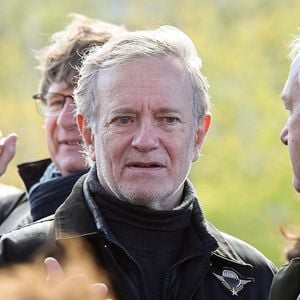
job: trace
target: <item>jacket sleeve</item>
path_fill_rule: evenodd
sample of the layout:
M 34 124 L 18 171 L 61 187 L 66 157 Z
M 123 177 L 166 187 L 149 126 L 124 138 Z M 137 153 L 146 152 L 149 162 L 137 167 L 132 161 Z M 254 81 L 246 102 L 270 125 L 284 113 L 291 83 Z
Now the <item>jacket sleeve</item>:
M 10 264 L 17 263 L 28 262 L 34 259 L 42 258 L 51 254 L 55 249 L 55 244 L 54 223 L 52 217 L 49 217 L 37 222 L 21 228 L 2 235 L 0 241 L 0 267 L 6 266 Z

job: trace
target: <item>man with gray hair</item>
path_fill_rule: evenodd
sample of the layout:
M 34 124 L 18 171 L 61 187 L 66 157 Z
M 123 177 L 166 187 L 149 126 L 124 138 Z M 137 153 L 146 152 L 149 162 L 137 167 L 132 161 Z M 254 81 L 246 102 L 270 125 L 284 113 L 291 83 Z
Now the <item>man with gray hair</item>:
M 267 299 L 275 267 L 258 251 L 246 243 L 219 231 L 205 220 L 191 182 L 187 178 L 192 163 L 197 160 L 211 122 L 209 108 L 208 83 L 200 71 L 201 61 L 191 40 L 182 32 L 174 27 L 164 26 L 156 30 L 129 32 L 113 38 L 102 47 L 94 49 L 86 58 L 80 71 L 79 81 L 74 93 L 76 108 L 77 123 L 85 144 L 85 153 L 91 165 L 90 172 L 79 179 L 69 197 L 50 219 L 2 236 L 1 243 L 1 257 L 3 264 L 15 260 L 11 253 L 16 253 L 16 249 L 23 247 L 22 260 L 34 252 L 37 246 L 48 242 L 53 245 L 83 237 L 87 239 L 100 267 L 105 270 L 117 299 L 232 299 Z M 50 273 L 54 260 L 47 266 Z
M 292 61 L 289 74 L 283 89 L 281 96 L 284 108 L 289 112 L 288 119 L 281 132 L 280 138 L 282 143 L 288 147 L 291 162 L 293 171 L 293 184 L 296 191 L 300 193 L 300 120 L 299 116 L 300 102 L 300 36 L 291 42 L 291 50 L 290 57 Z M 289 300 L 300 300 L 300 231 L 298 235 L 286 233 L 287 237 L 295 242 L 293 248 L 288 251 L 287 256 L 288 262 L 279 270 L 272 283 L 269 300 L 278 300 L 282 299 Z

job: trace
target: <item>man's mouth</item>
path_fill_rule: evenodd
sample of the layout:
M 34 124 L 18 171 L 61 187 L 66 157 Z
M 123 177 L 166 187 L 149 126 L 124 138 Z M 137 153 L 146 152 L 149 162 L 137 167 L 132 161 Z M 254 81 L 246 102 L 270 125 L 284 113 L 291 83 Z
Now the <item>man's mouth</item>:
M 163 168 L 164 166 L 164 165 L 158 162 L 131 162 L 127 164 L 127 167 L 134 168 L 148 169 Z
M 80 141 L 76 140 L 73 140 L 69 141 L 61 141 L 60 144 L 65 145 L 71 146 L 80 145 Z

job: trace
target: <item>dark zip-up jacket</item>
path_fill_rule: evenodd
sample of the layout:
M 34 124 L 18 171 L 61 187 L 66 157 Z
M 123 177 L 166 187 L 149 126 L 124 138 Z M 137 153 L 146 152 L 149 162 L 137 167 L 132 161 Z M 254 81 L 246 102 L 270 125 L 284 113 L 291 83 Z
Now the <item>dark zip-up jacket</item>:
M 228 299 L 261 300 L 268 299 L 269 290 L 276 267 L 258 251 L 244 242 L 221 232 L 204 220 L 198 202 L 195 196 L 191 225 L 186 234 L 180 258 L 166 273 L 162 286 L 162 300 L 209 300 Z M 47 254 L 55 255 L 59 242 L 67 243 L 71 240 L 75 240 L 82 236 L 91 245 L 100 267 L 104 268 L 109 276 L 117 299 L 126 300 L 153 300 L 144 287 L 146 286 L 142 269 L 130 254 L 115 240 L 104 222 L 98 220 L 96 226 L 95 221 L 86 201 L 86 196 L 83 191 L 84 175 L 75 185 L 72 192 L 66 201 L 52 216 L 15 231 L 2 235 L 0 242 L 0 265 L 6 265 L 10 263 L 28 261 L 39 248 L 47 248 Z

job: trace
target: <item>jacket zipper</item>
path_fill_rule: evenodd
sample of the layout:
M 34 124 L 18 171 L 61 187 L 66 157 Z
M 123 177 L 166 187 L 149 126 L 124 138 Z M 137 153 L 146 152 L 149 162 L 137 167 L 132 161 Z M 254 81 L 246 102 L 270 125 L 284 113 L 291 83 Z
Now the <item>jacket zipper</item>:
M 168 269 L 165 274 L 163 282 L 162 296 L 162 300 L 171 300 L 167 298 L 167 290 L 168 292 L 167 286 L 168 278 L 172 270 L 176 269 L 175 268 L 189 260 L 194 258 L 198 256 L 202 256 L 203 254 L 203 252 L 196 252 L 192 254 L 189 254 L 191 255 L 185 257 L 181 259 L 171 266 Z M 187 300 L 186 298 L 185 300 Z
M 94 218 L 95 223 L 99 233 L 103 235 L 103 238 L 123 251 L 127 256 L 137 267 L 142 277 L 142 285 L 144 297 L 143 300 L 151 300 L 146 288 L 146 282 L 145 275 L 142 268 L 138 262 L 136 261 L 134 257 L 130 255 L 126 249 L 121 245 L 119 244 L 117 240 L 112 239 L 110 235 L 103 227 L 100 220 L 101 220 L 100 213 L 91 195 L 88 188 L 86 179 L 85 178 L 83 185 L 83 195 L 88 207 Z
M 150 296 L 147 292 L 145 275 L 143 270 L 142 268 L 135 258 L 132 256 L 130 254 L 125 248 L 116 241 L 112 240 L 109 235 L 107 235 L 104 237 L 109 243 L 113 244 L 126 254 L 126 255 L 128 258 L 130 260 L 136 265 L 141 275 L 142 286 L 143 290 L 144 297 L 141 299 L 150 300 Z

